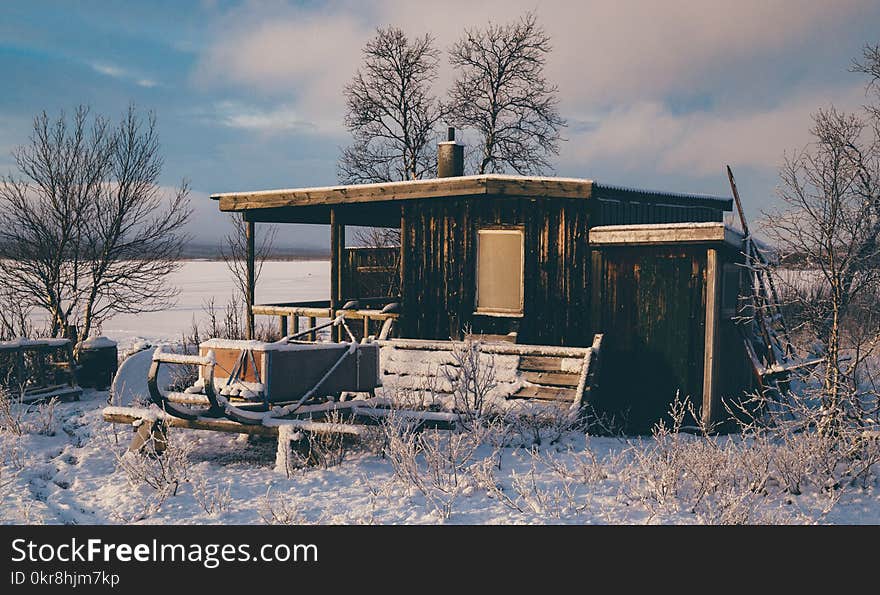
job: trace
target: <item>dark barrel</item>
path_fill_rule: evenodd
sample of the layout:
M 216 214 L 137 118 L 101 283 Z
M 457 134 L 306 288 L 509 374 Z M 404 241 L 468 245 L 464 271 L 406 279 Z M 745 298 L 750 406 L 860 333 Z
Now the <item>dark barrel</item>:
M 105 337 L 100 336 L 86 340 L 81 344 L 79 352 L 77 378 L 79 385 L 83 387 L 104 390 L 109 388 L 116 373 L 118 362 L 117 343 Z

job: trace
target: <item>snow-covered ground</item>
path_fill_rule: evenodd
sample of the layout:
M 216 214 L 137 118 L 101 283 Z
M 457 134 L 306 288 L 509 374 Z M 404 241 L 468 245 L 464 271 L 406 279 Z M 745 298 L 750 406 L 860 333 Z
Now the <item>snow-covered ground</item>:
M 831 490 L 822 489 L 819 478 L 804 477 L 800 490 L 786 489 L 785 483 L 802 470 L 789 456 L 773 463 L 785 466 L 785 478 L 779 471 L 761 472 L 769 450 L 722 437 L 715 444 L 690 436 L 667 437 L 664 441 L 591 437 L 575 430 L 557 434 L 559 419 L 541 418 L 476 433 L 431 432 L 415 437 L 392 427 L 357 445 L 323 444 L 317 460 L 294 467 L 289 476 L 274 470 L 276 443 L 220 433 L 171 429 L 171 451 L 160 461 L 125 454 L 132 429 L 102 421 L 109 393 L 87 390 L 79 402 L 6 409 L 0 406 L 0 508 L 1 523 L 382 523 L 405 524 L 427 523 L 486 524 L 519 523 L 674 523 L 759 522 L 880 523 L 880 501 L 875 480 Z M 120 342 L 120 352 L 143 340 L 155 343 L 176 340 L 211 297 L 223 306 L 233 288 L 222 262 L 188 262 L 172 281 L 182 289 L 176 306 L 165 313 L 118 317 L 104 325 L 104 334 Z M 327 295 L 329 265 L 325 262 L 267 262 L 258 290 L 258 302 L 320 299 Z M 793 444 L 787 455 L 811 448 L 807 445 Z
M 880 501 L 875 489 L 847 488 L 826 515 L 831 499 L 820 491 L 805 489 L 803 495 L 786 494 L 771 485 L 766 493 L 711 493 L 704 496 L 669 477 L 665 488 L 655 480 L 663 478 L 663 470 L 635 463 L 634 449 L 649 452 L 653 441 L 589 437 L 569 431 L 551 445 L 548 433 L 540 446 L 523 447 L 517 436 L 508 436 L 509 446 L 493 445 L 491 439 L 472 441 L 471 435 L 440 432 L 426 441 L 429 447 L 434 439 L 443 454 L 435 458 L 422 453 L 416 459 L 420 468 L 413 477 L 406 472 L 406 447 L 393 446 L 397 455 L 381 456 L 381 440 L 346 447 L 339 464 L 307 465 L 294 469 L 289 477 L 274 471 L 275 444 L 270 440 L 249 440 L 238 436 L 201 431 L 171 430 L 170 439 L 175 451 L 169 476 L 181 480 L 176 494 L 152 488 L 141 480 L 132 480 L 117 458 L 124 455 L 131 433 L 129 428 L 105 423 L 100 415 L 108 393 L 87 391 L 81 401 L 56 405 L 53 422 L 47 422 L 47 412 L 34 411 L 24 417 L 25 430 L 20 437 L 6 431 L 0 434 L 3 464 L 0 470 L 0 523 L 227 523 L 246 524 L 279 523 L 501 524 L 512 523 L 638 523 L 763 522 L 880 523 Z

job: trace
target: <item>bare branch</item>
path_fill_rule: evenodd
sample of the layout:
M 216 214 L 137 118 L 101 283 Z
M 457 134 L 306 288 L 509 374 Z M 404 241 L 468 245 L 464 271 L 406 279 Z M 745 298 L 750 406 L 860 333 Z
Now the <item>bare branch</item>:
M 5 177 L 0 184 L 0 243 L 3 253 L 0 262 L 0 282 L 14 293 L 20 305 L 44 310 L 50 315 L 50 335 L 66 334 L 70 326 L 77 326 L 83 339 L 112 314 L 152 311 L 167 307 L 175 292 L 163 282 L 167 275 L 179 266 L 178 260 L 187 236 L 181 231 L 190 214 L 187 184 L 183 183 L 170 199 L 166 199 L 159 185 L 162 163 L 153 113 L 142 119 L 133 106 L 129 108 L 118 125 L 112 125 L 101 116 L 90 117 L 88 108 L 79 107 L 69 119 L 63 112 L 52 122 L 44 111 L 35 118 L 30 142 L 14 151 L 19 178 Z
M 344 149 L 338 163 L 339 179 L 344 183 L 364 183 L 416 179 L 433 176 L 437 166 L 433 148 L 436 124 L 443 117 L 439 102 L 430 90 L 437 75 L 438 53 L 430 34 L 410 40 L 399 28 L 390 27 L 386 29 L 380 28 L 363 50 L 364 64 L 344 89 L 347 106 L 345 124 L 353 136 L 354 144 Z
M 450 62 L 459 71 L 449 95 L 448 111 L 450 120 L 458 126 L 474 129 L 480 136 L 482 145 L 477 174 L 503 172 L 508 167 L 521 174 L 539 173 L 551 168 L 550 158 L 559 153 L 560 129 L 566 125 L 558 112 L 557 86 L 546 82 L 543 71 L 547 55 L 551 51 L 550 38 L 538 23 L 534 13 L 528 12 L 517 22 L 501 25 L 491 23 L 484 29 L 467 30 L 465 34 L 450 50 Z

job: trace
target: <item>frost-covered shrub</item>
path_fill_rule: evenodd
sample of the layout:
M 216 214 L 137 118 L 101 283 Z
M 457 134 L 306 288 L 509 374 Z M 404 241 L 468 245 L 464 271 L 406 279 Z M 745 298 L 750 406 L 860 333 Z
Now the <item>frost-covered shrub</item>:
M 36 405 L 32 415 L 29 417 L 28 424 L 31 433 L 34 433 L 47 436 L 55 436 L 58 430 L 59 422 L 57 417 L 56 410 L 59 401 L 56 396 L 49 400 Z
M 22 422 L 23 414 L 23 408 L 18 398 L 10 391 L 6 389 L 0 388 L 0 431 L 9 432 L 17 436 L 21 436 L 24 432 L 24 427 Z
M 413 424 L 405 420 L 396 420 L 392 416 L 385 425 L 387 436 L 387 456 L 395 472 L 395 476 L 405 487 L 413 489 L 424 497 L 426 505 L 442 519 L 447 519 L 453 513 L 455 502 L 461 495 L 476 485 L 469 470 L 475 461 L 475 456 L 482 443 L 472 433 L 435 430 L 417 431 Z
M 453 365 L 443 367 L 444 373 L 451 386 L 454 404 L 456 409 L 462 417 L 462 426 L 468 428 L 478 425 L 490 407 L 489 395 L 497 385 L 494 355 L 481 353 L 480 342 L 467 338 L 464 342 L 454 344 L 452 352 Z
M 210 515 L 218 515 L 228 510 L 232 501 L 231 493 L 232 483 L 227 483 L 225 488 L 210 485 L 208 481 L 204 478 L 200 478 L 192 482 L 192 492 L 194 498 L 205 512 Z
M 115 453 L 118 468 L 124 471 L 131 485 L 135 487 L 145 485 L 150 487 L 165 498 L 176 495 L 180 486 L 190 480 L 191 461 L 190 456 L 193 447 L 191 442 L 178 438 L 176 434 L 167 433 L 167 428 L 163 434 L 152 434 L 143 447 L 134 452 L 128 451 L 121 455 Z

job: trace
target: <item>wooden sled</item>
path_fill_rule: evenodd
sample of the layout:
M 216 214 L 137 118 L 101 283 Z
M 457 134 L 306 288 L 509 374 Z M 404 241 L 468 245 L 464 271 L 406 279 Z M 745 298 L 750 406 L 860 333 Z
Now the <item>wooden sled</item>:
M 287 337 L 275 343 L 252 341 L 212 339 L 200 344 L 199 355 L 183 355 L 168 353 L 159 348 L 154 354 L 148 380 L 149 391 L 153 402 L 169 414 L 186 420 L 223 417 L 242 424 L 259 425 L 270 419 L 286 418 L 309 406 L 338 401 L 344 393 L 372 393 L 380 386 L 379 345 L 372 343 L 313 343 L 296 341 L 294 337 Z M 198 381 L 180 392 L 163 393 L 158 384 L 159 367 L 164 364 L 198 367 Z

